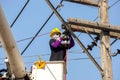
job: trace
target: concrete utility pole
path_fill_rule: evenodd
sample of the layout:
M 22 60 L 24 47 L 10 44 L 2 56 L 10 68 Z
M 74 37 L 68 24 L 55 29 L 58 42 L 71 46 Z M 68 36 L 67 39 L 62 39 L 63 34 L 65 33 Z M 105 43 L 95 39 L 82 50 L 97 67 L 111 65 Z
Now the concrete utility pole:
M 100 35 L 101 43 L 100 49 L 101 53 L 101 60 L 103 72 L 104 75 L 102 76 L 103 80 L 112 80 L 112 66 L 111 62 L 110 49 L 110 40 L 109 31 L 102 30 Z M 108 24 L 108 0 L 101 0 L 99 10 L 99 17 L 100 21 L 99 19 L 100 23 L 107 24 Z

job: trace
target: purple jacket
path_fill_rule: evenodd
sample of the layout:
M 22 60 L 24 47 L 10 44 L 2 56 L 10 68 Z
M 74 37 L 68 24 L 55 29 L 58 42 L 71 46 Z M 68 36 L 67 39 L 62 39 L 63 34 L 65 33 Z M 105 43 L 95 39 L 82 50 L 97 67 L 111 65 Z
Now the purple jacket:
M 57 47 L 61 44 L 62 40 L 62 38 L 58 39 L 60 40 L 56 40 L 53 44 L 52 42 L 52 47 L 56 48 Z M 68 46 L 68 49 L 72 48 L 75 44 L 73 39 L 70 35 L 69 37 L 70 43 Z
M 73 39 L 70 35 L 69 39 L 70 41 L 70 45 L 69 43 L 68 47 L 65 47 L 65 46 L 61 44 L 62 40 L 62 38 L 58 39 L 60 40 L 51 39 L 49 43 L 51 51 L 50 61 L 65 61 L 66 51 L 66 49 L 68 49 L 72 48 L 75 44 Z

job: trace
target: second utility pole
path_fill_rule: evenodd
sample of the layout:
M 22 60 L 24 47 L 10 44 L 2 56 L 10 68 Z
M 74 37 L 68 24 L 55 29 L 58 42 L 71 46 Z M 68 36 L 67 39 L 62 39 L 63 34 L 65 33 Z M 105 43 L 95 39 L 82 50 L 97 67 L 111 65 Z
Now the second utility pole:
M 110 49 L 110 40 L 109 31 L 106 31 L 102 30 L 100 36 L 101 41 L 100 39 L 101 43 L 100 49 L 101 53 L 101 61 L 103 72 L 103 74 L 102 79 L 105 80 L 112 80 L 112 63 L 111 65 L 112 61 L 111 63 Z M 108 21 L 108 0 L 101 0 L 99 10 L 99 20 L 100 18 L 99 22 L 107 25 L 109 24 Z

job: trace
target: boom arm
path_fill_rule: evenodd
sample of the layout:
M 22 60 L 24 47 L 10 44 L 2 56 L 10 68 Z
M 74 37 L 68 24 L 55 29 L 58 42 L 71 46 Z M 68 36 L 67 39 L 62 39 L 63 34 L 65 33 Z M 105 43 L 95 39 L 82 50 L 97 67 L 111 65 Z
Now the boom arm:
M 8 58 L 11 70 L 11 71 L 15 76 L 15 78 L 21 78 L 21 79 L 25 77 L 26 73 L 24 64 L 21 56 L 18 49 L 15 41 L 13 37 L 12 33 L 5 17 L 1 6 L 0 7 L 0 39 L 2 46 L 4 49 L 6 53 L 7 57 Z

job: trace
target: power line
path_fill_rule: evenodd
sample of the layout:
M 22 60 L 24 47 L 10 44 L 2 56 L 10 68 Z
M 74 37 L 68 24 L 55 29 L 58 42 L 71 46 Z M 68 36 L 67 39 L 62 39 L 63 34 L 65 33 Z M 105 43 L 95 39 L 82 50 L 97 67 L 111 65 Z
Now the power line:
M 47 53 L 50 51 L 46 52 L 46 54 L 41 54 L 33 55 L 21 56 L 24 58 L 28 58 L 41 56 L 49 56 L 51 54 Z M 68 52 L 70 54 L 79 54 L 83 53 L 83 50 L 73 50 Z M 6 58 L 0 57 L 1 61 L 2 60 Z
M 40 32 L 50 19 L 54 13 L 53 11 L 51 14 L 42 26 L 35 35 L 32 39 L 24 49 L 21 53 L 22 56 L 24 53 L 34 40 L 36 37 Z M 59 8 L 59 4 L 56 8 L 56 9 Z M 62 0 L 61 0 L 60 4 L 64 1 Z
M 68 59 L 68 61 L 72 61 L 83 60 L 89 60 L 91 58 L 70 58 L 72 59 Z M 25 62 L 25 64 L 29 64 L 35 62 L 33 61 L 29 62 Z M 94 57 L 94 59 L 100 59 L 100 57 Z M 4 63 L 0 63 L 0 65 L 4 65 Z
M 82 51 L 84 50 L 72 50 L 74 51 L 69 51 L 69 53 L 79 54 L 84 52 Z M 26 38 L 16 41 L 17 43 L 25 41 L 33 38 L 34 37 L 29 37 L 27 38 Z M 44 33 L 37 36 L 36 38 L 49 34 L 51 32 L 46 32 L 48 33 Z M 81 33 L 77 36 L 79 37 L 81 34 Z M 2 46 L 3 45 L 0 45 L 0 49 Z M 0 59 L 4 59 L 5 58 L 0 58 Z M 43 53 L 42 55 L 44 55 Z M 46 53 L 45 55 L 47 55 Z M 36 56 L 38 56 L 37 54 Z M 23 57 L 25 57 L 24 55 Z
M 27 38 L 16 41 L 19 42 L 20 42 L 28 40 L 33 38 L 35 37 L 29 37 Z M 49 31 L 48 33 L 44 33 L 36 36 L 37 37 L 43 36 L 49 34 Z
M 12 28 L 15 23 L 25 8 L 30 0 L 27 0 L 27 1 L 17 16 L 13 22 L 10 26 Z
M 113 4 L 108 7 L 108 10 L 118 3 L 120 0 L 117 0 L 117 1 L 113 3 Z M 92 21 L 96 21 L 98 19 L 98 15 L 97 17 Z
M 107 8 L 109 9 L 118 3 L 120 0 L 118 0 L 115 2 L 110 6 Z
M 116 39 L 109 45 L 113 45 L 118 39 Z
M 16 41 L 17 42 L 22 42 L 33 38 L 34 37 L 29 37 L 27 38 L 26 38 Z M 44 33 L 37 36 L 36 37 L 44 36 L 45 35 L 49 34 L 49 31 L 48 33 Z M 1 43 L 0 45 L 0 49 L 2 47 Z
M 75 58 L 71 59 L 67 59 L 70 61 L 82 60 L 89 60 L 91 58 Z M 100 57 L 94 57 L 94 59 L 100 59 Z

